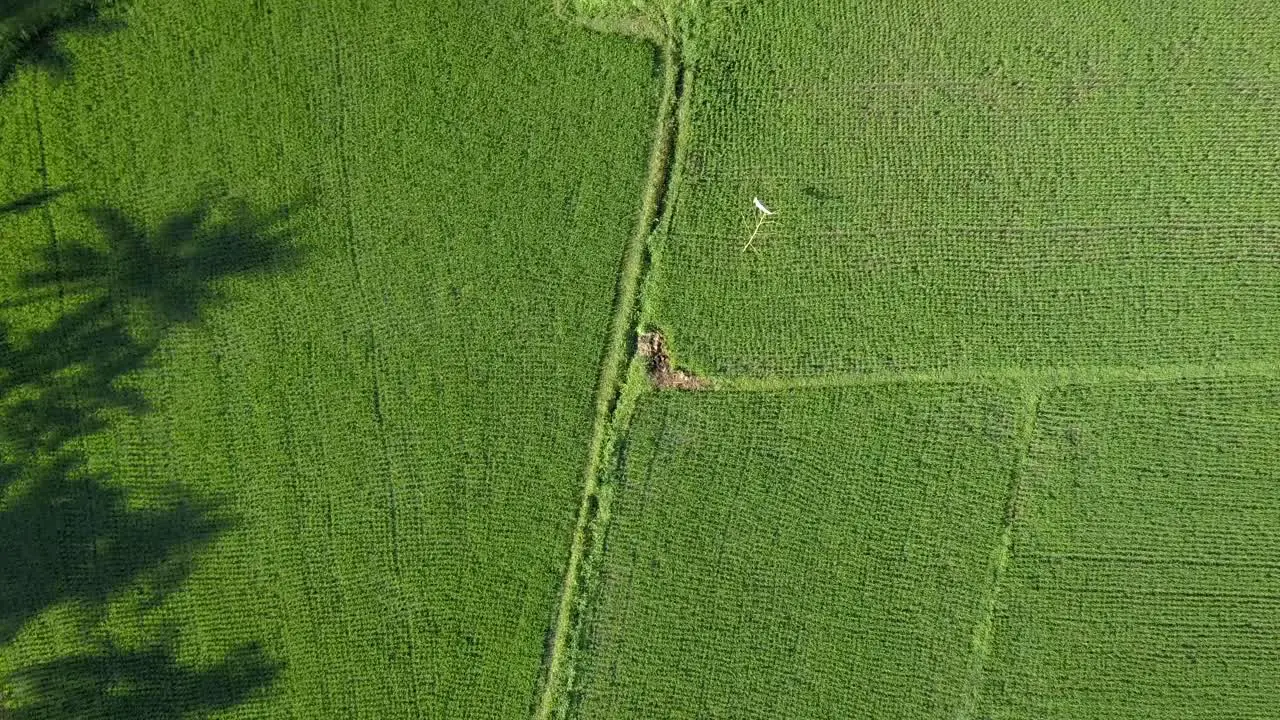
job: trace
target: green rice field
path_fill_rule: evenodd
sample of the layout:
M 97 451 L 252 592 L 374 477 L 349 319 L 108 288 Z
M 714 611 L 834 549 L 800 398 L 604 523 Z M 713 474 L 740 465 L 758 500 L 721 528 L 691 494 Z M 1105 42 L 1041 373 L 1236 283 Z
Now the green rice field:
M 0 720 L 254 718 L 601 720 L 867 718 L 877 720 L 1270 720 L 1280 705 L 1280 193 L 1280 1 L 840 0 L 427 0 L 0 0 Z
M 570 538 L 592 426 L 594 388 L 622 249 L 635 226 L 657 99 L 649 51 L 639 44 L 580 31 L 523 3 L 207 3 L 136 2 L 101 10 L 117 30 L 63 35 L 71 77 L 22 66 L 0 95 L 3 200 L 53 191 L 50 201 L 0 217 L 6 354 L 2 373 L 4 494 L 0 506 L 0 688 L 13 718 L 364 717 L 522 717 L 529 713 Z
M 623 476 L 613 513 L 601 601 L 587 644 L 591 657 L 578 700 L 582 718 L 732 717 L 736 718 L 890 716 L 905 718 L 954 717 L 963 708 L 974 681 L 974 638 L 985 623 L 1008 489 L 1027 409 L 1014 390 L 949 387 L 810 390 L 793 393 L 717 393 L 709 397 L 663 394 L 640 406 L 625 447 Z
M 981 718 L 1267 717 L 1276 701 L 1273 678 L 1280 669 L 1275 643 L 1280 614 L 1274 594 L 1280 489 L 1274 481 L 1280 466 L 1280 387 L 1275 378 L 1242 377 L 1225 380 L 1068 388 L 1044 396 L 1018 491 L 1020 509 L 1014 526 L 1006 576 L 1000 587 Z
M 1275 362 L 1280 330 L 1275 218 L 1280 211 L 1274 130 L 1280 120 L 1280 39 L 1264 30 L 1280 20 L 1277 3 L 1103 1 L 1079 3 L 1002 0 L 977 13 L 968 2 L 762 2 L 745 4 L 714 53 L 698 64 L 669 234 L 656 244 L 653 321 L 667 329 L 687 365 L 716 376 L 789 377 L 833 374 Z M 778 213 L 751 252 L 739 252 L 752 228 L 751 197 L 758 196 Z

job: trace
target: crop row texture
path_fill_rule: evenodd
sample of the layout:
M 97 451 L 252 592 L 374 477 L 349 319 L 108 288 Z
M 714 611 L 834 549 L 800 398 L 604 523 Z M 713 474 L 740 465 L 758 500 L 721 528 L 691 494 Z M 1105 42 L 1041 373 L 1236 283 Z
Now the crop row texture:
M 660 394 L 642 402 L 626 445 L 625 468 L 607 544 L 603 588 L 587 642 L 592 657 L 576 702 L 582 718 L 933 718 L 952 717 L 964 707 L 973 681 L 974 633 L 984 626 L 1012 467 L 1016 465 L 1021 407 L 1017 393 L 993 388 L 897 388 L 779 393 Z
M 1280 699 L 1272 679 L 1280 669 L 1273 642 L 1280 624 L 1275 555 L 1280 543 L 1280 380 L 1243 377 L 1035 388 L 903 385 L 774 393 L 660 394 L 642 401 L 626 446 L 598 601 L 588 636 L 589 659 L 574 703 L 583 718 L 953 718 L 1113 720 L 1124 718 L 1266 718 Z
M 686 365 L 711 376 L 797 376 L 973 368 L 1120 366 L 1277 360 L 1280 336 L 1280 266 L 1276 262 L 1280 209 L 1280 40 L 1266 30 L 1280 20 L 1276 3 L 1026 2 L 1007 0 L 976 11 L 968 2 L 756 2 L 733 13 L 711 50 L 699 54 L 670 232 L 654 249 L 658 262 L 649 304 Z M 753 195 L 776 211 L 749 252 L 739 252 L 754 224 Z
M 40 37 L 68 60 L 69 77 L 39 63 L 24 63 L 0 90 L 0 274 L 4 343 L 0 351 L 0 714 L 27 719 L 79 717 L 522 718 L 529 712 L 569 541 L 592 422 L 593 393 L 621 249 L 632 231 L 656 104 L 649 51 L 632 42 L 586 33 L 525 2 L 137 1 L 118 4 L 100 33 L 56 26 Z M 265 271 L 239 251 L 261 240 L 292 249 L 293 263 Z M 240 203 L 272 223 L 235 222 Z M 173 310 L 149 326 L 140 307 Z
M 1048 394 L 1041 404 L 1022 479 L 1022 500 L 993 624 L 994 640 L 980 717 L 1118 720 L 1122 718 L 1264 718 L 1273 715 L 1280 698 L 1274 679 L 1280 671 L 1275 639 L 1280 631 L 1280 594 L 1275 583 L 1280 564 L 1280 381 L 1239 377 L 1232 380 L 1070 388 Z

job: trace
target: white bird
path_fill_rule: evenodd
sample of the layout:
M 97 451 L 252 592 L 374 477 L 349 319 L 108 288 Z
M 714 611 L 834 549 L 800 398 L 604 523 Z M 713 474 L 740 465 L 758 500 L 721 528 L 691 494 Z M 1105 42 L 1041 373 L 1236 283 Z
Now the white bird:
M 767 218 L 775 213 L 764 205 L 758 197 L 753 197 L 753 202 L 758 211 L 761 213 L 755 226 L 748 240 L 741 250 L 744 252 L 751 247 L 753 242 L 761 227 L 768 221 Z

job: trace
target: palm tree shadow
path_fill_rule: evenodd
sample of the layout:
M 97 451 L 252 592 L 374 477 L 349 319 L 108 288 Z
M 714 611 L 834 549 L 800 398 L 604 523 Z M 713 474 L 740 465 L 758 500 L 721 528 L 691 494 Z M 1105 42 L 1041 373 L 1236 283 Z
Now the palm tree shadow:
M 0 320 L 0 569 L 0 646 L 10 642 L 54 608 L 73 607 L 82 635 L 97 637 L 109 602 L 124 595 L 145 598 L 138 612 L 162 603 L 187 579 L 193 558 L 237 521 L 218 502 L 172 482 L 163 497 L 141 506 L 88 454 L 83 439 L 112 430 L 113 418 L 152 410 L 147 396 L 121 382 L 148 365 L 158 345 L 173 329 L 199 321 L 211 307 L 233 301 L 225 287 L 227 279 L 287 272 L 303 262 L 290 222 L 300 203 L 263 213 L 223 194 L 207 194 L 150 228 L 112 207 L 92 207 L 85 211 L 102 236 L 95 242 L 61 241 L 42 252 L 36 267 L 17 277 L 19 291 L 0 311 L 48 310 L 50 296 L 59 296 L 58 311 L 34 329 L 20 331 Z M 91 717 L 108 718 L 176 718 L 229 707 L 270 686 L 280 668 L 256 645 L 239 646 L 215 666 L 192 667 L 177 661 L 178 632 L 123 644 L 108 636 L 91 651 L 56 656 L 22 667 L 0 681 L 0 718 Z M 8 204 L 25 212 L 53 198 L 30 195 Z
M 48 718 L 104 718 L 174 720 L 226 709 L 244 702 L 271 684 L 280 672 L 280 665 L 270 659 L 259 645 L 251 643 L 234 648 L 212 667 L 194 668 L 178 661 L 172 643 L 160 641 L 135 649 L 126 649 L 109 643 L 96 652 L 73 655 L 23 668 L 12 676 L 14 698 L 37 698 L 9 712 L 11 720 L 44 720 Z
M 0 205 L 0 215 L 19 214 L 40 208 L 62 195 L 71 192 L 72 188 L 65 188 L 42 189 L 31 192 Z
M 117 3 L 110 0 L 0 0 L 0 87 L 6 85 L 20 67 L 27 66 L 46 72 L 58 79 L 70 78 L 74 70 L 74 62 L 61 39 L 69 34 L 104 35 L 125 28 L 124 22 L 107 15 L 103 12 Z
M 63 242 L 45 251 L 42 267 L 19 277 L 22 289 L 36 297 L 48 295 L 50 290 L 81 293 L 107 289 L 113 301 L 143 312 L 155 329 L 165 332 L 176 325 L 196 322 L 206 310 L 228 301 L 218 284 L 225 278 L 270 274 L 296 269 L 301 257 L 290 242 L 286 224 L 296 208 L 287 206 L 266 214 L 257 212 L 245 202 L 213 193 L 168 216 L 153 230 L 147 230 L 118 209 L 98 205 L 86 210 L 106 244 Z

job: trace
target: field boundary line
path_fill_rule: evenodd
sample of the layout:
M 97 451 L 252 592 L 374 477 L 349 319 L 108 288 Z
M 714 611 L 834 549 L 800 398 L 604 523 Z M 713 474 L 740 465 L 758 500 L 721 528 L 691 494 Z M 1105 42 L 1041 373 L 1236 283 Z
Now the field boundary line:
M 573 669 L 568 662 L 577 641 L 581 611 L 580 591 L 587 565 L 603 528 L 596 529 L 597 520 L 608 516 L 607 497 L 601 498 L 602 474 L 610 470 L 609 459 L 615 452 L 616 438 L 626 433 L 634 400 L 646 382 L 644 371 L 637 369 L 636 343 L 641 319 L 640 292 L 649 261 L 649 241 L 665 215 L 679 137 L 685 86 L 689 72 L 682 61 L 677 39 L 669 36 L 660 47 L 663 85 L 652 142 L 640 215 L 625 249 L 615 291 L 614 311 L 597 384 L 592 437 L 582 478 L 582 493 L 557 607 L 548 635 L 532 716 L 535 720 L 547 720 L 564 714 Z
M 779 392 L 795 390 L 906 384 L 933 385 L 1018 382 L 1050 387 L 1135 382 L 1152 382 L 1234 378 L 1241 377 L 1280 378 L 1280 362 L 1267 360 L 1219 363 L 1179 363 L 1144 366 L 1104 365 L 1038 369 L 1020 367 L 998 368 L 975 368 L 857 373 L 835 373 L 802 377 L 707 376 L 713 392 Z
M 49 176 L 45 135 L 40 109 L 40 87 L 38 82 L 32 84 L 32 111 L 39 158 L 38 172 L 41 183 L 41 190 L 47 197 L 52 191 L 49 181 Z M 40 210 L 48 235 L 54 260 L 61 272 L 61 255 L 54 217 L 49 202 L 43 202 Z M 62 282 L 57 285 L 57 293 L 60 303 L 64 297 L 65 292 Z
M 1040 385 L 1029 383 L 1023 386 L 1023 396 L 1016 436 L 1016 450 L 1012 460 L 1001 528 L 991 559 L 991 572 L 979 622 L 975 625 L 971 641 L 972 652 L 966 687 L 957 716 L 960 720 L 967 720 L 973 717 L 978 708 L 996 633 L 996 612 L 1013 548 L 1015 529 L 1022 513 L 1025 488 L 1026 466 L 1035 435 L 1041 402 L 1050 388 Z

